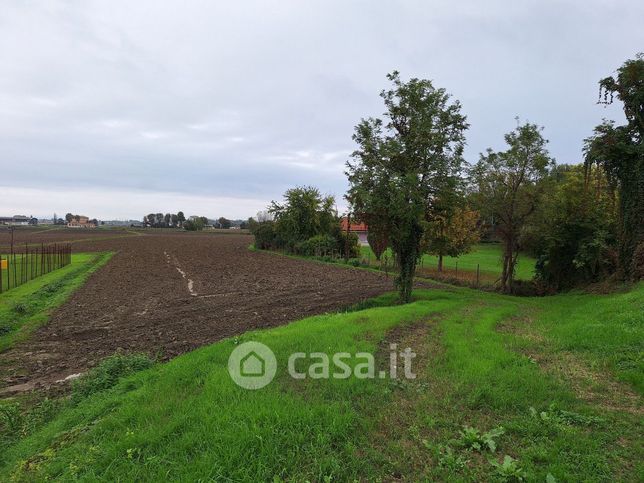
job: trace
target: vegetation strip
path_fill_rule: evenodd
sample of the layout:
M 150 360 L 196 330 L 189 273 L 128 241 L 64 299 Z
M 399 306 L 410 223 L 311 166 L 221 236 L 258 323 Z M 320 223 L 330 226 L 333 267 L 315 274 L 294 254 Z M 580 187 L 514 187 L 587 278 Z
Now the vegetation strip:
M 35 329 L 46 323 L 52 310 L 64 303 L 74 290 L 81 286 L 88 276 L 110 260 L 112 252 L 95 254 L 72 254 L 72 264 L 33 280 L 6 293 L 0 295 L 0 352 L 4 351 L 19 341 L 27 338 Z

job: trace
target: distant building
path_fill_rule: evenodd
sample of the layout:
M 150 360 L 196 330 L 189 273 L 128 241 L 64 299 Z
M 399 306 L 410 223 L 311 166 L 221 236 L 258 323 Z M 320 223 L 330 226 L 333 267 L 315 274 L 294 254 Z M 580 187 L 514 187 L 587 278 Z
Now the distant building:
M 15 215 L 11 217 L 0 217 L 0 224 L 18 226 L 34 225 L 38 224 L 38 220 L 33 217 L 29 217 L 22 215 Z
M 350 223 L 348 227 L 348 231 L 357 235 L 359 240 L 360 245 L 364 246 L 368 246 L 367 234 L 368 236 L 368 228 L 366 224 L 362 223 Z M 348 221 L 347 217 L 341 217 L 340 223 L 341 229 L 343 233 L 347 233 L 347 227 Z
M 96 226 L 95 222 L 91 222 L 87 216 L 78 216 L 71 219 L 67 224 L 67 228 L 95 228 Z

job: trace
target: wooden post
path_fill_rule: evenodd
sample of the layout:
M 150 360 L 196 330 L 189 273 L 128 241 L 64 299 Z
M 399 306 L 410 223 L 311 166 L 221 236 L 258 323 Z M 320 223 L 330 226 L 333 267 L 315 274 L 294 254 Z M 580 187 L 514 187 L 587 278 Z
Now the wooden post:
M 476 283 L 477 287 L 479 286 L 480 282 L 480 264 L 477 264 L 477 268 Z

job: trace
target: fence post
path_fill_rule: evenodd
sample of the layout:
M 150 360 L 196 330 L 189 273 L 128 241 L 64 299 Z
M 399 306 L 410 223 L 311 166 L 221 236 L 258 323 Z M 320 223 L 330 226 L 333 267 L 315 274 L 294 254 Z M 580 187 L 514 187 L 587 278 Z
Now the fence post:
M 477 270 L 476 281 L 477 287 L 479 286 L 480 282 L 480 264 L 477 264 Z

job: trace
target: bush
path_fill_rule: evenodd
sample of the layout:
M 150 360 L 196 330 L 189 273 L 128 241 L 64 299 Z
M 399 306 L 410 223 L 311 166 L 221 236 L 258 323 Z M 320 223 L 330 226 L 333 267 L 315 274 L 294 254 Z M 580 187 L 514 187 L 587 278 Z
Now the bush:
M 205 224 L 202 219 L 198 218 L 194 220 L 188 220 L 183 223 L 183 226 L 185 230 L 190 231 L 200 231 L 204 229 Z
M 110 388 L 116 385 L 120 379 L 135 372 L 146 369 L 152 366 L 154 362 L 145 354 L 121 354 L 117 353 L 104 359 L 95 367 L 82 376 L 73 383 L 73 399 L 78 400 L 93 394 Z
M 276 232 L 275 234 L 274 226 L 272 222 L 264 222 L 254 226 L 252 232 L 254 236 L 255 240 L 255 247 L 258 249 L 272 249 L 277 247 Z
M 360 254 L 360 249 L 359 240 L 358 236 L 354 233 L 348 233 L 349 239 L 349 254 L 348 258 L 359 258 Z M 338 230 L 335 236 L 336 240 L 336 246 L 340 254 L 345 255 L 347 240 L 347 233 Z
M 336 249 L 337 242 L 331 235 L 317 235 L 295 245 L 295 252 L 300 255 L 307 256 L 326 256 L 332 254 Z

